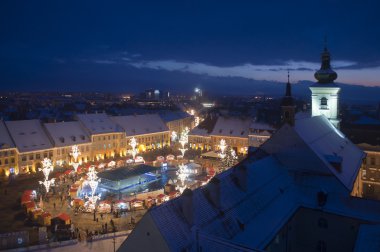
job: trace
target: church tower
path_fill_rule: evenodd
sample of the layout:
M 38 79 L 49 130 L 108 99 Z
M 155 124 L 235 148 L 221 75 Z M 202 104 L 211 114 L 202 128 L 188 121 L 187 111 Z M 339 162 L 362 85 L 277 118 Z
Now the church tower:
M 285 95 L 282 100 L 281 102 L 282 114 L 282 123 L 287 123 L 293 126 L 295 122 L 295 107 L 294 100 L 291 94 L 291 85 L 289 79 L 289 71 L 288 73 L 288 81 L 286 85 L 286 90 Z
M 324 52 L 321 55 L 321 68 L 314 75 L 317 81 L 317 82 L 309 87 L 312 93 L 311 97 L 312 103 L 312 116 L 325 115 L 336 128 L 339 128 L 340 121 L 339 116 L 339 99 L 340 87 L 333 82 L 337 79 L 337 73 L 331 69 L 330 60 L 330 54 L 325 44 Z

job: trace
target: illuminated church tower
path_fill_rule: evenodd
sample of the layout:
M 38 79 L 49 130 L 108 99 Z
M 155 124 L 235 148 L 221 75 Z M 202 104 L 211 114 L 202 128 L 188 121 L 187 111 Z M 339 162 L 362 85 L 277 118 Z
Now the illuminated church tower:
M 311 99 L 312 101 L 312 116 L 325 115 L 336 128 L 339 128 L 340 121 L 339 116 L 339 99 L 340 87 L 333 81 L 337 79 L 337 73 L 331 69 L 330 60 L 330 54 L 325 45 L 323 53 L 321 55 L 321 68 L 313 75 L 317 80 L 317 82 L 309 87 L 312 93 Z

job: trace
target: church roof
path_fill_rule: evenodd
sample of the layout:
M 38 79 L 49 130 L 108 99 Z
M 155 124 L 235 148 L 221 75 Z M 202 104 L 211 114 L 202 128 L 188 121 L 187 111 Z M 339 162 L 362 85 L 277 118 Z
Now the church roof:
M 336 151 L 342 158 L 344 174 L 333 173 L 334 176 L 322 176 L 312 173 L 305 173 L 297 174 L 291 171 L 273 154 L 264 153 L 263 150 L 253 154 L 236 166 L 216 175 L 207 185 L 185 193 L 178 197 L 149 210 L 147 214 L 153 221 L 171 251 L 192 250 L 196 246 L 201 246 L 204 251 L 213 251 L 231 249 L 228 251 L 241 251 L 262 250 L 271 242 L 281 229 L 300 208 L 321 209 L 317 197 L 322 190 L 329 195 L 322 210 L 325 212 L 362 220 L 376 222 L 380 222 L 380 203 L 351 197 L 344 188 L 335 178 L 345 183 L 350 183 L 353 170 L 359 169 L 362 152 L 352 148 L 352 143 L 346 141 L 324 117 L 315 117 L 296 124 L 294 132 L 315 152 L 322 158 L 326 155 Z M 285 144 L 282 136 L 277 133 L 271 138 L 279 145 Z M 302 151 L 298 150 L 291 154 L 302 159 Z M 131 233 L 138 232 L 145 234 L 140 228 L 151 228 L 139 226 Z M 128 238 L 120 248 L 127 249 Z M 186 213 L 189 208 L 191 212 L 191 217 Z M 284 124 L 285 128 L 294 128 Z M 141 236 L 137 242 L 143 242 Z M 191 197 L 191 204 L 186 204 Z

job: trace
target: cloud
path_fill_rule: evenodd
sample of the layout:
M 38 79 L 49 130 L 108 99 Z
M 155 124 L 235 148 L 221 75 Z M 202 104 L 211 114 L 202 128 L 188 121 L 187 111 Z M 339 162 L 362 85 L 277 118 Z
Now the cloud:
M 104 64 L 108 65 L 112 64 L 116 64 L 117 62 L 113 60 L 94 60 L 94 63 L 99 64 Z
M 240 77 L 249 79 L 284 82 L 287 78 L 287 70 L 291 71 L 291 82 L 297 82 L 303 80 L 315 81 L 314 76 L 315 71 L 320 68 L 320 63 L 316 62 L 298 61 L 292 60 L 284 61 L 278 64 L 272 65 L 254 65 L 249 63 L 233 66 L 219 66 L 196 62 L 187 62 L 172 60 L 149 60 L 145 61 L 131 61 L 126 63 L 140 69 L 146 68 L 150 69 L 170 71 L 176 71 L 185 72 L 202 75 L 206 75 L 216 77 Z M 351 84 L 360 84 L 372 86 L 376 85 L 380 85 L 380 82 L 376 76 L 379 76 L 380 72 L 380 67 L 360 68 L 355 69 L 358 65 L 355 61 L 340 60 L 331 62 L 334 69 L 337 70 L 340 82 Z

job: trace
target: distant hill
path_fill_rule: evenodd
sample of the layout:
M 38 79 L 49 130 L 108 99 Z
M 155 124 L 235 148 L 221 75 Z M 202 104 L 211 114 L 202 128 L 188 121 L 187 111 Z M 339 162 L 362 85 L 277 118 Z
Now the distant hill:
M 251 80 L 243 78 L 208 78 L 207 80 L 203 80 L 202 83 L 205 88 L 210 94 L 227 95 L 264 95 L 280 97 L 285 93 L 285 83 Z M 349 103 L 374 103 L 376 104 L 380 102 L 380 87 L 371 87 L 356 85 L 337 83 L 341 88 L 341 101 Z M 310 97 L 311 92 L 310 91 L 309 86 L 315 82 L 309 81 L 301 81 L 292 85 L 292 90 L 293 96 L 305 99 Z

